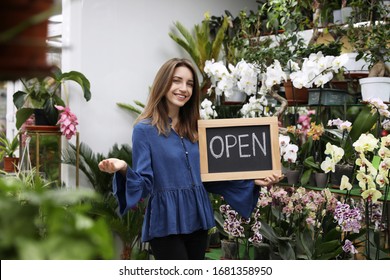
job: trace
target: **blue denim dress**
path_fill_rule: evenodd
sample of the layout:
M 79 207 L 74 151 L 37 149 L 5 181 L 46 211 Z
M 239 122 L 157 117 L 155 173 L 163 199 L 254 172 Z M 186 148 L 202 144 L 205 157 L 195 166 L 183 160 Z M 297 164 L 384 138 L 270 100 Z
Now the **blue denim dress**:
M 149 197 L 142 230 L 142 241 L 146 242 L 156 237 L 161 237 L 173 234 L 187 234 L 202 229 L 206 230 L 215 226 L 213 211 L 207 191 L 222 195 L 227 203 L 229 204 L 244 217 L 249 217 L 257 203 L 258 195 L 258 187 L 255 187 L 252 180 L 202 183 L 200 173 L 199 143 L 194 143 L 185 138 L 181 137 L 173 130 L 166 136 L 159 134 L 157 128 L 151 125 L 149 121 L 144 121 L 136 124 L 134 128 L 132 148 L 133 157 L 132 168 L 128 168 L 126 178 L 117 171 L 113 180 L 113 192 L 119 204 L 119 213 L 123 215 L 143 198 Z

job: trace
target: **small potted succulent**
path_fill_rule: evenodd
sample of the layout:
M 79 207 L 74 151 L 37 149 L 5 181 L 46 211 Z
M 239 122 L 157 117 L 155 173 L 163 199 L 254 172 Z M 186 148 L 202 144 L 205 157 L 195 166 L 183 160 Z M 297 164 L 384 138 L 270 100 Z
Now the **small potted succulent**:
M 5 172 L 14 172 L 16 171 L 19 159 L 16 155 L 16 152 L 19 147 L 19 134 L 17 134 L 11 139 L 7 138 L 6 134 L 3 131 L 0 135 L 0 160 L 4 160 L 4 168 L 3 168 Z

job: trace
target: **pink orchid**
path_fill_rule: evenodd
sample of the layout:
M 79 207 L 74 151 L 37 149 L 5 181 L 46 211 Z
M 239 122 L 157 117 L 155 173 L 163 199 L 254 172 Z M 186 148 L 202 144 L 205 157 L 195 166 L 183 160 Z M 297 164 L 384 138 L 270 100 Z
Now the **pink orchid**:
M 58 124 L 60 125 L 60 129 L 63 135 L 64 135 L 69 141 L 73 135 L 75 135 L 77 130 L 76 127 L 78 124 L 77 116 L 71 112 L 69 107 L 62 107 L 64 106 L 55 105 L 56 109 L 58 109 L 61 113 L 60 112 L 60 117 L 57 123 Z

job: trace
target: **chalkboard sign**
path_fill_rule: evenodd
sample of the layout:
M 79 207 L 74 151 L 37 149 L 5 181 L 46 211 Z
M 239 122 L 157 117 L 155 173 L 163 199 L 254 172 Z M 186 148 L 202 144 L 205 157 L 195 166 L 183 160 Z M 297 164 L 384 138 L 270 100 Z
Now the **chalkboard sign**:
M 278 121 L 276 117 L 265 117 L 261 118 L 248 118 L 226 119 L 202 120 L 198 121 L 201 172 L 202 181 L 214 181 L 244 179 L 254 179 L 266 177 L 273 173 L 281 175 L 281 168 L 278 135 Z

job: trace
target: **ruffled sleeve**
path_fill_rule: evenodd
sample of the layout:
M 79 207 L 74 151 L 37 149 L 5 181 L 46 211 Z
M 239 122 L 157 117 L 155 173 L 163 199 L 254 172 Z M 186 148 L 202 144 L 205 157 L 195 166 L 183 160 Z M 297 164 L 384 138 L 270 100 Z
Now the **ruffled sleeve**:
M 127 211 L 135 206 L 140 200 L 142 198 L 146 197 L 151 191 L 153 183 L 153 172 L 151 162 L 150 150 L 146 135 L 141 126 L 136 125 L 134 128 L 133 135 L 132 158 L 133 168 L 128 167 L 125 177 L 118 172 L 116 172 L 113 178 L 113 193 L 118 202 L 120 215 L 124 215 Z
M 255 186 L 254 181 L 252 180 L 241 180 L 239 181 L 232 181 L 210 182 L 205 182 L 204 185 L 207 191 L 213 193 L 217 194 L 222 195 L 225 201 L 236 211 L 244 218 L 249 218 L 251 214 L 256 206 L 258 200 L 259 194 L 259 188 Z

